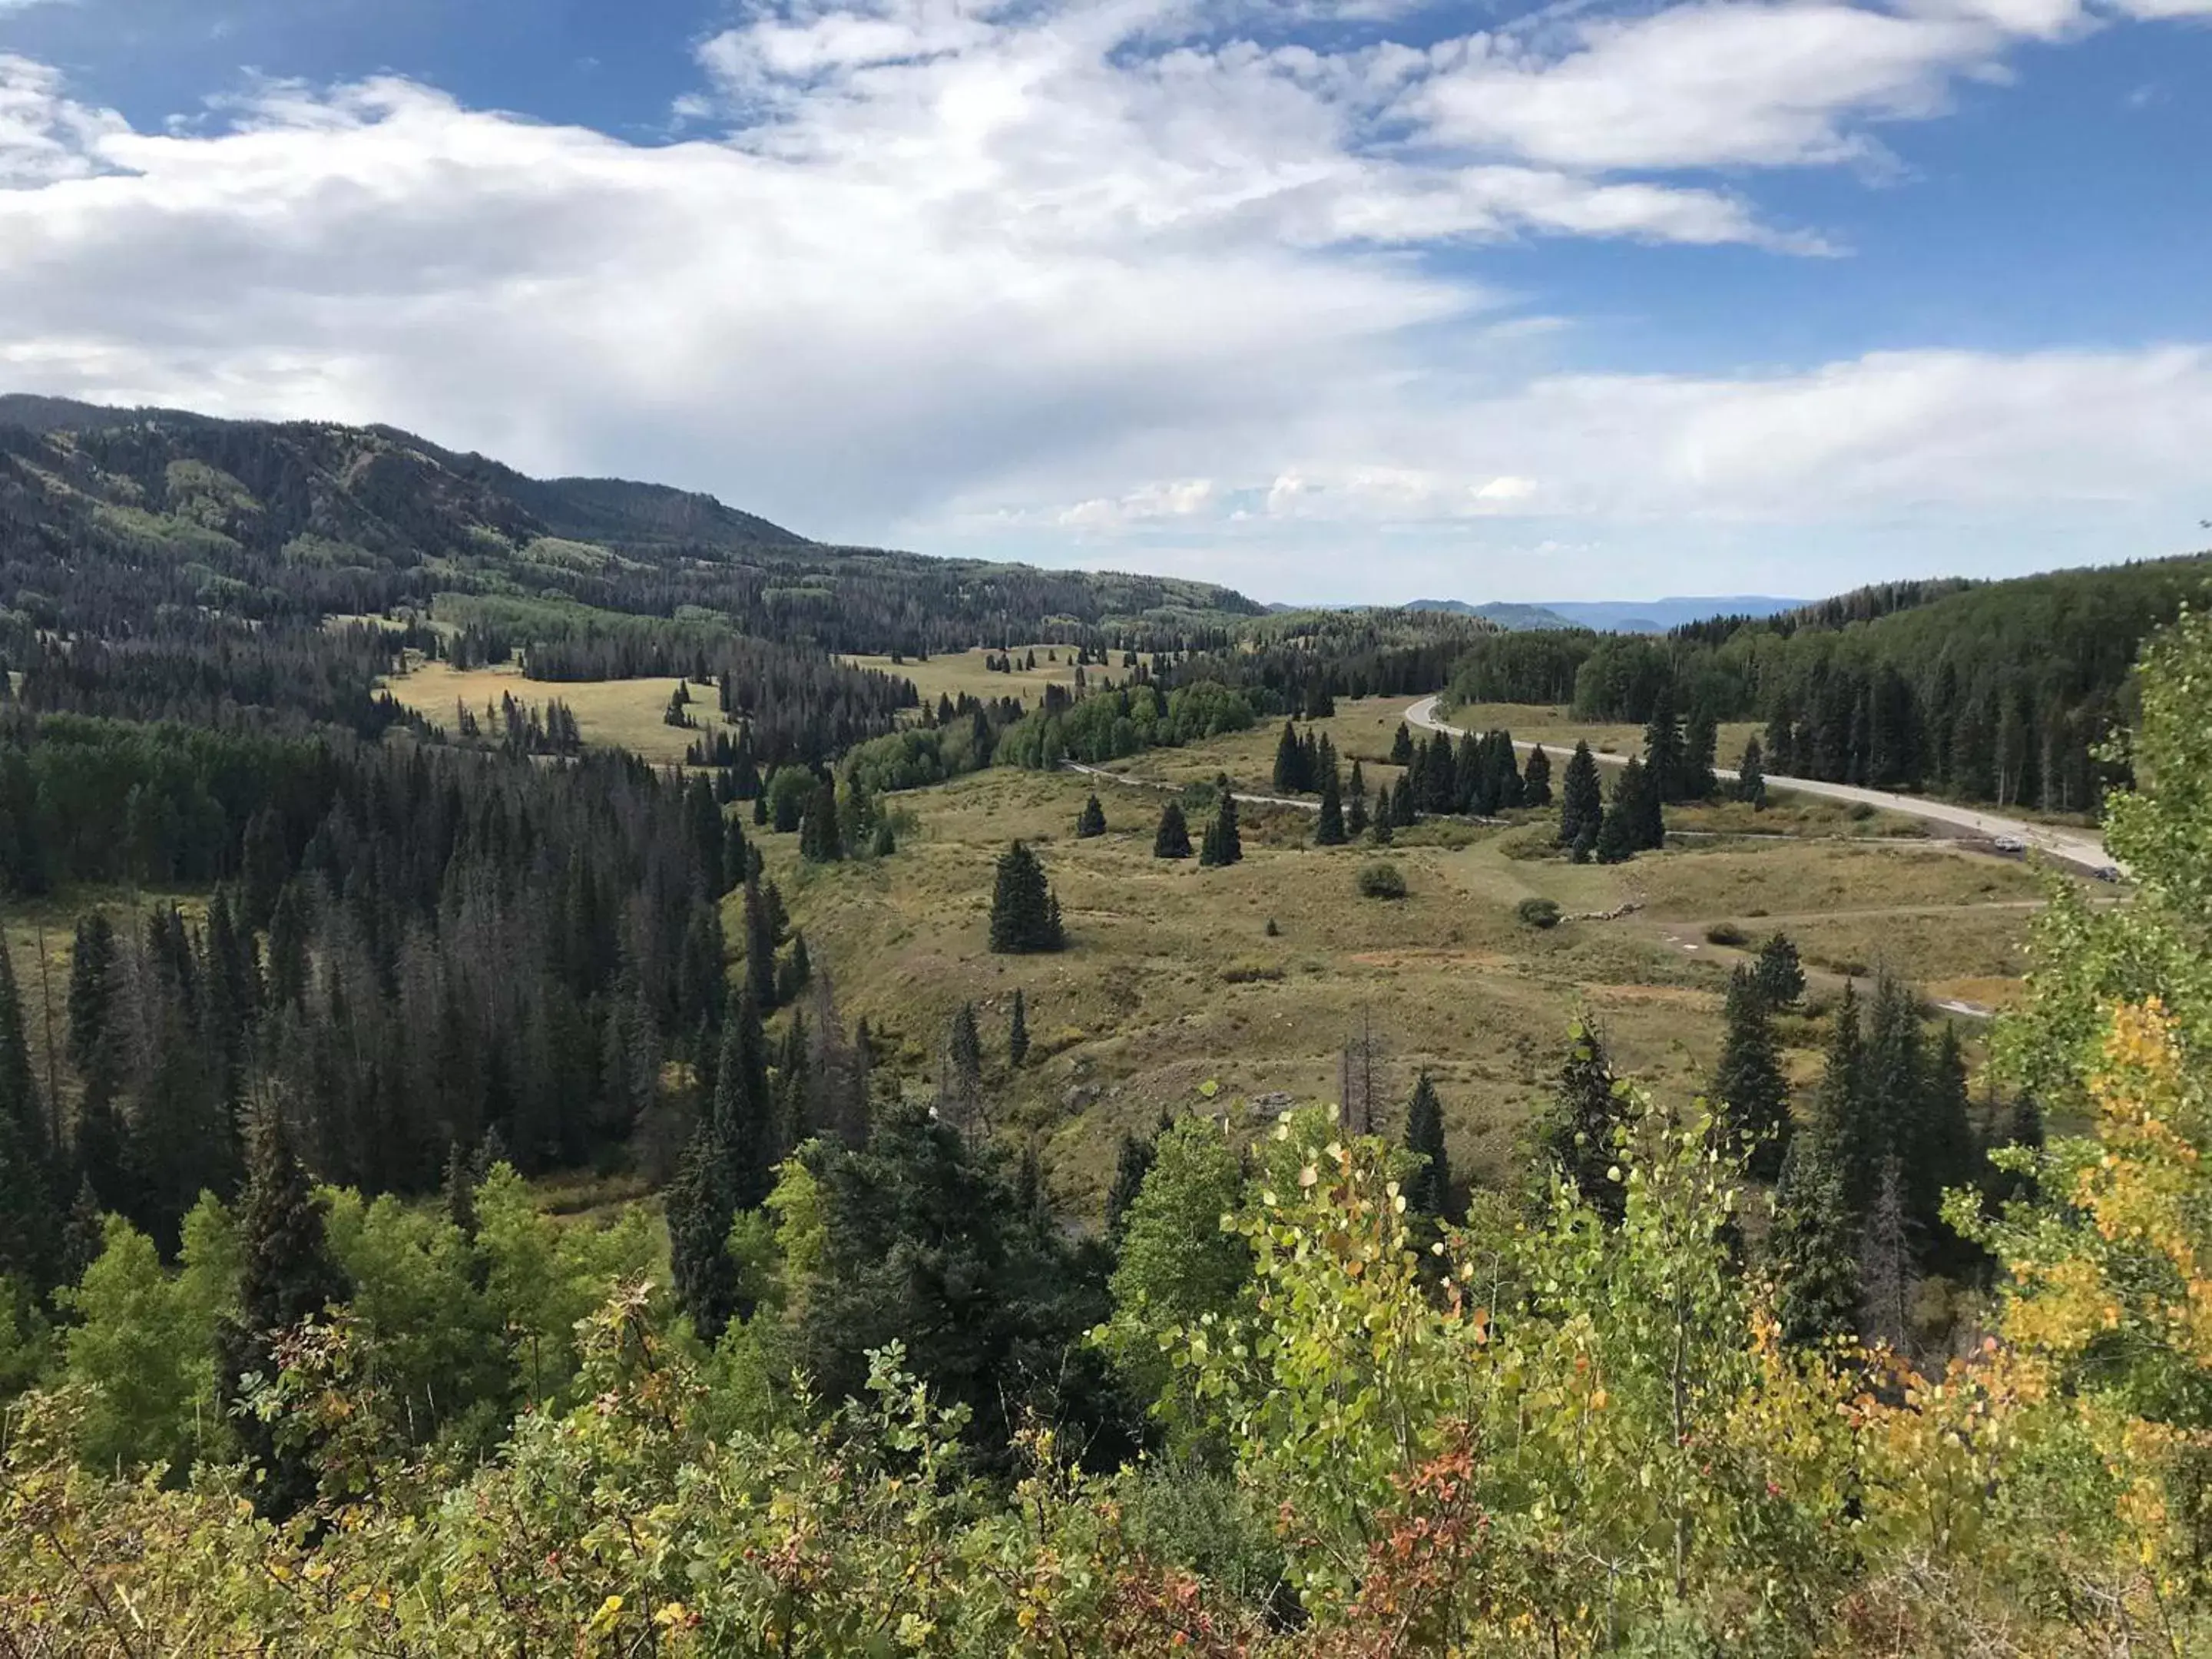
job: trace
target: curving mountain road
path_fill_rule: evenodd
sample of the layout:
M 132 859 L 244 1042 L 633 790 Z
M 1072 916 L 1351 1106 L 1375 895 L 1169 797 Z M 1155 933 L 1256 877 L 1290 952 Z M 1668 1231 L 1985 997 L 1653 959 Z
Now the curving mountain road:
M 1953 826 L 1990 839 L 2008 839 L 2093 874 L 2118 873 L 2117 867 L 2095 832 L 2039 823 L 1941 801 L 1847 785 L 1767 774 L 1765 781 L 1771 788 L 1853 803 L 1862 803 L 1927 821 Z M 1431 696 L 1410 704 L 1403 717 L 1410 726 L 1457 736 L 1468 734 L 1436 717 L 1440 696 Z M 1735 779 L 1735 771 L 1717 769 L 1715 775 L 1725 781 Z M 1515 748 L 1524 751 L 1538 745 L 1516 741 Z

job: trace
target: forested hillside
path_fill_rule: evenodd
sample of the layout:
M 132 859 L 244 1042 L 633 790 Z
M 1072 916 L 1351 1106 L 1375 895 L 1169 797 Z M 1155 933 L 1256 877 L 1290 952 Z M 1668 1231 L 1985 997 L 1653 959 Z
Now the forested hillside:
M 39 399 L 0 399 L 0 530 L 9 563 L 0 582 L 50 601 L 40 625 L 72 630 L 98 620 L 73 607 L 68 565 L 86 552 L 131 575 L 108 603 L 210 606 L 264 618 L 429 609 L 439 593 L 526 596 L 672 620 L 692 615 L 747 633 L 834 652 L 925 651 L 1109 628 L 1147 648 L 1175 648 L 1191 629 L 1224 627 L 1260 607 L 1231 591 L 1190 581 L 933 559 L 891 551 L 824 547 L 702 495 L 617 480 L 532 480 L 481 456 L 457 454 L 392 428 L 218 421 L 168 411 L 116 412 Z
M 2073 813 L 2095 811 L 2105 787 L 2126 775 L 2100 751 L 2130 708 L 2130 669 L 2140 641 L 2186 605 L 2212 596 L 2212 554 L 2192 557 L 2064 572 L 1981 585 L 1936 580 L 1870 588 L 1768 619 L 1721 617 L 1653 639 L 1561 631 L 1509 635 L 1478 642 L 1455 670 L 1451 686 L 1457 701 L 1570 703 L 1584 718 L 1644 722 L 1662 702 L 1694 720 L 1765 721 L 1764 762 L 1768 772 Z

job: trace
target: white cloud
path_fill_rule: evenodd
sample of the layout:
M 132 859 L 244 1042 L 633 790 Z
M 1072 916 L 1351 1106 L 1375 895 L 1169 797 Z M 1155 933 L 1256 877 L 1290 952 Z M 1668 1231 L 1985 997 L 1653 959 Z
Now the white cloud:
M 1626 21 L 1601 17 L 1577 25 L 1563 52 L 1511 36 L 1477 36 L 1439 50 L 1440 73 L 1410 88 L 1405 106 L 1443 137 L 1571 170 L 1826 164 L 1866 160 L 1878 152 L 1863 124 L 1870 120 L 1928 118 L 1944 108 L 1955 78 L 1996 71 L 2007 48 L 2021 39 L 2052 39 L 2083 21 L 2076 0 L 1966 0 L 1898 12 L 1813 0 L 1771 4 L 1707 1 Z
M 1922 509 L 1988 514 L 2055 502 L 2166 502 L 2197 478 L 2212 436 L 2203 350 L 1979 357 L 1923 350 L 1729 379 L 1546 374 L 1559 320 L 1521 316 L 1437 248 L 1535 234 L 1828 252 L 1817 233 L 1771 227 L 1723 183 L 1630 176 L 1645 168 L 1844 162 L 1874 154 L 1868 122 L 1936 112 L 1960 76 L 1998 73 L 2008 43 L 2087 27 L 2072 0 L 1912 0 L 1901 9 L 1694 3 L 1634 21 L 1542 24 L 1431 47 L 1286 44 L 1270 7 L 1243 42 L 1202 0 L 1067 0 L 1043 4 L 804 1 L 702 46 L 713 87 L 689 106 L 690 142 L 654 147 L 477 110 L 405 80 L 264 88 L 204 121 L 143 131 L 77 100 L 52 69 L 0 57 L 0 385 L 230 412 L 388 420 L 539 470 L 611 470 L 708 489 L 817 535 L 1054 556 L 1112 539 L 1185 566 L 1283 550 L 1254 585 L 1396 584 L 1389 562 L 1313 539 L 1427 526 L 1439 539 L 1511 533 L 1518 548 L 1606 543 L 1592 526 L 1812 523 Z

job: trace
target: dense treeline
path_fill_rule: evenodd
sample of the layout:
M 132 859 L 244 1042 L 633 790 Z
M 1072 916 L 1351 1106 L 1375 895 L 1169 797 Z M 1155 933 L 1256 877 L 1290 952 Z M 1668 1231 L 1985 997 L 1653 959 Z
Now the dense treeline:
M 1453 672 L 1458 702 L 1569 702 L 1582 718 L 1644 722 L 1664 695 L 1692 718 L 1765 721 L 1763 763 L 1770 773 L 1893 788 L 1907 787 L 2052 811 L 2091 811 L 2116 775 L 2099 750 L 2126 710 L 2130 666 L 2141 640 L 2205 591 L 2212 564 L 2201 557 L 2049 574 L 1988 585 L 1921 583 L 1870 589 L 1767 621 L 1720 619 L 1658 638 L 1575 633 L 1504 635 L 1476 641 Z
M 495 1138 L 525 1171 L 586 1162 L 596 1150 L 673 1133 L 659 1115 L 684 1107 L 664 1088 L 664 1058 L 696 1059 L 719 1042 L 726 958 L 716 900 L 753 872 L 744 836 L 701 779 L 679 788 L 627 757 L 590 753 L 564 769 L 414 744 L 363 745 L 340 735 L 290 738 L 51 718 L 0 729 L 0 881 L 24 894 L 71 882 L 216 884 L 205 907 L 88 914 L 78 927 L 68 997 L 65 1084 L 40 1079 L 49 1214 L 58 1216 L 79 1190 L 168 1243 L 199 1190 L 228 1195 L 240 1175 L 240 1117 L 255 1100 L 282 1098 L 316 1169 L 373 1193 L 434 1186 L 449 1148 Z M 780 918 L 751 946 L 772 955 L 783 940 Z M 49 1231 L 35 1254 L 51 1265 L 60 1241 Z

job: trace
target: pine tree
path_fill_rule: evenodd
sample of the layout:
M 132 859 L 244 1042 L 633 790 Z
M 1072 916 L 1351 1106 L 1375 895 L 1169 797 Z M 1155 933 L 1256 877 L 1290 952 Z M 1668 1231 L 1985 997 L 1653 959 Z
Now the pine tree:
M 1564 772 L 1562 784 L 1558 845 L 1572 848 L 1582 842 L 1586 830 L 1593 840 L 1601 830 L 1605 811 L 1596 762 L 1586 742 L 1578 742 Z
M 808 798 L 799 830 L 800 857 L 811 862 L 822 863 L 840 861 L 845 857 L 834 786 L 826 781 L 818 784 Z
M 956 1127 L 964 1129 L 971 1126 L 980 1104 L 981 1057 L 979 1031 L 973 1003 L 963 1001 L 955 1011 L 948 1027 L 939 1115 Z
M 1920 1200 L 1928 1194 L 1923 1183 L 1919 1127 L 1926 1118 L 1927 1066 L 1917 994 L 1897 976 L 1885 969 L 1879 976 L 1870 1011 L 1865 1052 L 1863 1115 L 1868 1133 L 1867 1158 L 1878 1169 L 1881 1160 L 1893 1158 L 1911 1162 L 1904 1188 L 1908 1222 L 1917 1228 L 1935 1220 L 1932 1206 L 1923 1208 Z
M 1407 1178 L 1402 1189 L 1409 1212 L 1443 1221 L 1455 1220 L 1455 1205 L 1439 1099 L 1427 1070 L 1420 1071 L 1408 1106 L 1405 1135 L 1407 1148 L 1424 1159 L 1421 1168 Z
M 0 939 L 0 1274 L 17 1273 L 28 1284 L 45 1289 L 53 1273 L 61 1209 L 47 1123 L 33 1077 L 10 951 Z
M 1717 738 L 1717 724 L 1708 705 L 1701 702 L 1693 710 L 1685 725 L 1681 759 L 1681 771 L 1675 799 L 1689 801 L 1701 801 L 1711 799 L 1717 787 L 1715 773 Z
M 1766 1248 L 1776 1286 L 1775 1313 L 1784 1341 L 1798 1346 L 1847 1339 L 1856 1333 L 1860 1301 L 1858 1241 L 1833 1151 L 1822 1133 L 1814 1131 L 1793 1136 L 1784 1160 Z
M 1201 849 L 1200 864 L 1223 867 L 1241 861 L 1242 850 L 1235 798 L 1224 777 L 1217 781 L 1218 806 L 1216 815 L 1206 833 Z
M 1572 1030 L 1552 1107 L 1540 1134 L 1542 1151 L 1578 1191 L 1583 1200 L 1609 1223 L 1617 1224 L 1626 1212 L 1626 1188 L 1617 1173 L 1620 1167 L 1619 1136 L 1627 1120 L 1626 1101 L 1616 1085 L 1601 1033 L 1592 1022 L 1579 1019 Z
M 1899 1159 L 1893 1155 L 1882 1158 L 1877 1172 L 1875 1194 L 1861 1239 L 1860 1276 L 1863 1301 L 1862 1332 L 1869 1342 L 1905 1352 L 1911 1340 L 1911 1310 L 1915 1286 L 1913 1231 L 1905 1198 L 1905 1178 Z
M 676 1300 L 702 1340 L 717 1341 L 738 1309 L 737 1270 L 726 1248 L 738 1208 L 732 1193 L 726 1159 L 711 1123 L 702 1125 L 690 1141 L 664 1199 L 671 1252 L 671 1278 Z
M 1551 765 L 1549 758 L 1541 745 L 1533 748 L 1523 768 L 1522 804 L 1531 810 L 1550 806 L 1553 798 L 1550 781 Z
M 1164 810 L 1156 836 L 1153 856 L 1159 859 L 1182 859 L 1190 857 L 1192 850 L 1186 819 L 1180 801 L 1170 798 Z
M 1853 1215 L 1863 1215 L 1872 1200 L 1884 1151 L 1866 1114 L 1866 1060 L 1859 1004 L 1854 986 L 1848 981 L 1835 1010 L 1816 1106 L 1819 1132 L 1830 1149 L 1843 1185 L 1845 1205 Z
M 1349 836 L 1355 838 L 1368 830 L 1370 817 L 1366 787 L 1361 763 L 1355 759 L 1352 764 L 1349 783 L 1349 800 L 1346 828 Z
M 742 1212 L 758 1208 L 773 1188 L 775 1166 L 782 1153 L 777 1104 L 770 1089 L 766 1042 L 759 1006 L 747 989 L 726 1025 L 724 1045 L 718 1064 L 710 1127 L 731 1204 Z
M 1610 864 L 1626 861 L 1644 848 L 1644 822 L 1648 815 L 1647 801 L 1652 792 L 1650 782 L 1637 758 L 1632 756 L 1616 779 L 1612 798 L 1604 812 L 1593 851 L 1600 862 Z
M 1323 774 L 1321 782 L 1321 804 L 1316 823 L 1316 843 L 1320 847 L 1345 845 L 1348 838 L 1343 813 L 1340 784 L 1335 769 L 1332 764 Z
M 1401 767 L 1408 767 L 1413 763 L 1414 757 L 1413 741 L 1409 728 L 1401 721 L 1397 727 L 1389 757 L 1390 764 Z
M 1947 1189 L 1971 1185 L 1978 1176 L 1981 1156 L 1974 1131 L 1966 1062 L 1956 1025 L 1947 1021 L 1936 1052 L 1929 1062 L 1923 1086 L 1922 1115 L 1910 1139 L 1909 1198 L 1911 1212 L 1930 1238 L 1940 1236 L 1942 1196 Z
M 1079 838 L 1095 838 L 1106 834 L 1107 825 L 1102 803 L 1094 791 L 1087 799 L 1077 822 L 1076 833 Z
M 809 1139 L 817 1127 L 813 1119 L 812 1046 L 804 1011 L 793 1007 L 775 1069 L 775 1087 L 776 1097 L 777 1146 L 787 1153 Z
M 1770 1009 L 1778 1011 L 1794 1008 L 1804 994 L 1806 982 L 1796 945 L 1786 934 L 1778 931 L 1763 944 L 1751 971 L 1758 990 Z
M 998 860 L 990 916 L 989 949 L 998 953 L 1027 953 L 1060 950 L 1064 942 L 1054 896 L 1050 890 L 1041 863 L 1024 842 L 1016 840 Z
M 888 815 L 878 819 L 870 846 L 871 856 L 878 859 L 892 856 L 896 852 L 896 841 L 893 825 Z
M 1409 770 L 1400 781 L 1395 789 L 1391 792 L 1389 820 L 1394 829 L 1413 827 L 1418 821 L 1420 796 L 1419 780 L 1416 773 Z
M 1773 1179 L 1781 1169 L 1790 1129 L 1788 1090 L 1767 1004 L 1750 970 L 1740 965 L 1731 975 L 1726 999 L 1724 1040 L 1710 1090 L 1710 1097 L 1735 1146 L 1747 1150 L 1747 1170 L 1758 1179 Z
M 1662 802 L 1681 799 L 1685 759 L 1683 739 L 1671 684 L 1661 686 L 1654 702 L 1644 738 L 1644 771 L 1656 798 Z
M 1279 744 L 1273 770 L 1273 786 L 1277 793 L 1285 794 L 1299 793 L 1310 787 L 1306 756 L 1293 724 L 1286 720 Z
M 1747 740 L 1734 788 L 1735 796 L 1738 800 L 1748 803 L 1757 811 L 1763 811 L 1766 805 L 1766 789 L 1764 769 L 1764 755 L 1759 738 L 1755 734 Z
M 755 875 L 746 882 L 743 909 L 745 983 L 759 1008 L 773 1008 L 776 992 L 776 952 L 782 941 L 780 918 L 781 905 L 773 884 Z
M 255 1508 L 265 1517 L 281 1520 L 295 1514 L 314 1498 L 318 1481 L 310 1449 L 279 1435 L 278 1426 L 245 1407 L 250 1376 L 273 1382 L 277 1370 L 276 1343 L 286 1334 L 349 1296 L 351 1287 L 328 1249 L 323 1205 L 292 1149 L 281 1114 L 273 1106 L 258 1113 L 253 1127 L 246 1188 L 237 1218 L 243 1260 L 237 1309 L 218 1336 L 218 1391 L 245 1449 L 263 1476 L 254 1492 Z
M 1017 987 L 1012 1005 L 1008 1035 L 1008 1054 L 1010 1067 L 1018 1071 L 1025 1062 L 1030 1042 L 1027 1023 L 1025 996 L 1020 988 Z

